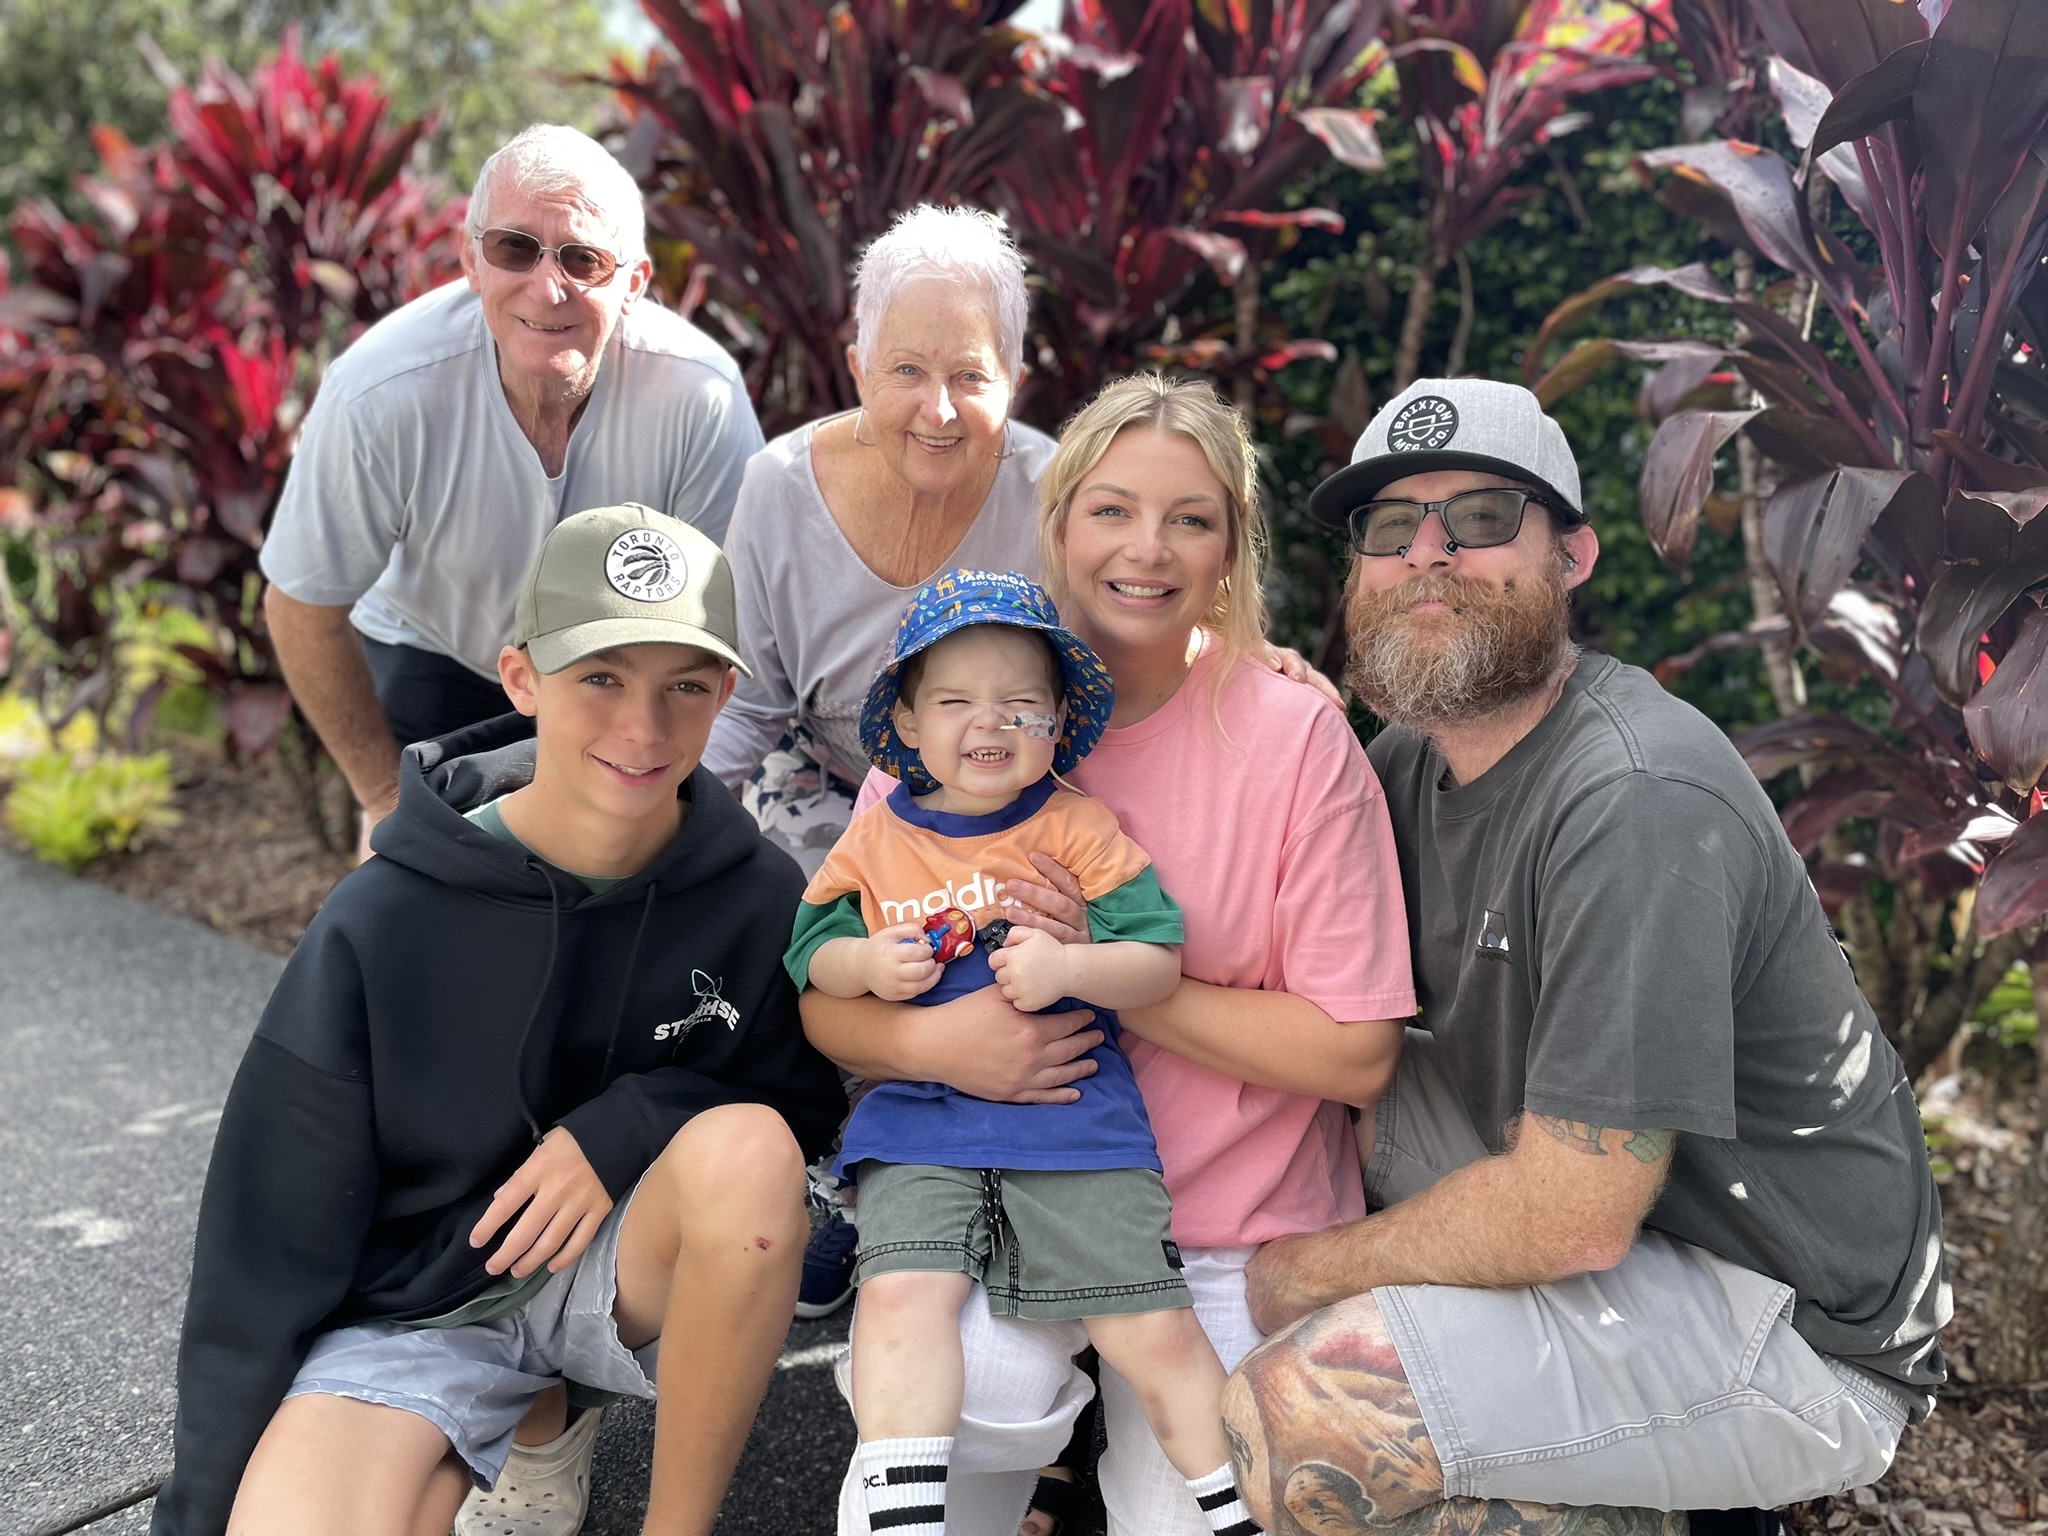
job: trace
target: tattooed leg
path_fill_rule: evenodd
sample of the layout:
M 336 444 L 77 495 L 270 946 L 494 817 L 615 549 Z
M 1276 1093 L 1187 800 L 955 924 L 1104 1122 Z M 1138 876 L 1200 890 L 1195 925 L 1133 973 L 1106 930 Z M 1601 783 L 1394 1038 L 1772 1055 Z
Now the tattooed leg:
M 1685 1515 L 1647 1510 L 1567 1507 L 1444 1497 L 1442 1467 L 1377 1304 L 1365 1294 L 1317 1312 L 1255 1350 L 1231 1377 L 1224 1396 L 1225 1427 L 1241 1492 L 1260 1527 L 1276 1536 L 1685 1536 Z

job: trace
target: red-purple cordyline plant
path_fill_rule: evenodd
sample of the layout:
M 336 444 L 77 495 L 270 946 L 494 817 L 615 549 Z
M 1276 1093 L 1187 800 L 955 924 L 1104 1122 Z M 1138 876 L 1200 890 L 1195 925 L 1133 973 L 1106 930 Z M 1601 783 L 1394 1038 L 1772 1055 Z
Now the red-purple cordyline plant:
M 1654 23 L 1668 10 L 1668 0 L 1407 0 L 1390 21 L 1389 57 L 1400 75 L 1401 107 L 1420 140 L 1420 169 L 1425 199 L 1425 246 L 1416 263 L 1395 360 L 1394 389 L 1404 388 L 1418 373 L 1436 287 L 1445 267 L 1457 263 L 1461 282 L 1460 318 L 1443 371 L 1461 373 L 1472 321 L 1472 291 L 1462 250 L 1539 189 L 1515 182 L 1516 174 L 1553 138 L 1585 121 L 1569 108 L 1575 97 L 1648 79 L 1658 71 L 1640 56 L 1648 17 Z
M 1531 380 L 1552 399 L 1618 353 L 1659 361 L 1681 376 L 1663 392 L 1669 405 L 1726 363 L 1755 395 L 1736 408 L 1670 410 L 1651 442 L 1642 479 L 1642 512 L 1653 542 L 1674 566 L 1687 563 L 1720 447 L 1743 432 L 1785 477 L 1761 514 L 1763 552 L 1784 607 L 1778 631 L 1822 654 L 1824 667 L 1875 680 L 1890 701 L 1886 731 L 1835 714 L 1778 720 L 1739 741 L 1761 776 L 1802 768 L 1808 782 L 1784 817 L 1849 941 L 1863 986 L 1915 1072 L 1943 1049 L 1989 984 L 2035 942 L 2048 902 L 2048 818 L 2029 819 L 2048 757 L 2048 711 L 2040 703 L 2048 625 L 2037 596 L 2048 571 L 2048 279 L 2048 8 L 2027 0 L 1962 0 L 1916 7 L 1885 0 L 1752 0 L 1771 57 L 1764 64 L 1802 163 L 1736 139 L 1671 148 L 1642 158 L 1714 233 L 1801 280 L 1807 308 L 1793 315 L 1732 295 L 1705 266 L 1625 272 L 1558 308 L 1528 354 Z M 1660 283 L 1728 308 L 1743 340 L 1584 341 L 1539 380 L 1551 340 L 1613 291 Z M 1865 228 L 1875 267 L 1811 218 L 1802 180 L 1824 175 Z M 1885 923 L 1868 886 L 1881 877 L 1893 890 Z M 1841 827 L 1854 817 L 1868 832 L 1851 840 Z
M 853 402 L 842 353 L 850 335 L 848 276 L 861 247 L 917 201 L 975 202 L 1004 211 L 1033 262 L 1037 296 L 1026 415 L 1053 425 L 1111 371 L 1171 360 L 1242 378 L 1327 347 L 1259 340 L 1255 314 L 1227 340 L 1180 336 L 1179 313 L 1212 271 L 1235 289 L 1248 268 L 1255 283 L 1260 241 L 1304 224 L 1342 228 L 1333 211 L 1279 207 L 1283 190 L 1325 146 L 1357 165 L 1378 166 L 1370 116 L 1351 104 L 1379 26 L 1380 0 L 1300 0 L 1283 5 L 1152 0 L 1071 6 L 1061 34 L 1035 39 L 1006 25 L 1018 0 L 959 5 L 943 0 L 743 0 L 735 7 L 690 0 L 642 0 L 675 52 L 615 78 L 633 116 L 621 152 L 650 192 L 650 226 L 667 239 L 663 275 L 688 312 L 703 304 L 744 359 L 770 432 Z
M 1301 357 L 1334 357 L 1328 343 L 1268 334 L 1262 322 L 1258 279 L 1263 262 L 1303 227 L 1342 231 L 1343 219 L 1330 208 L 1290 207 L 1288 194 L 1326 154 L 1366 171 L 1382 165 L 1371 113 L 1354 104 L 1364 81 L 1382 58 L 1382 0 L 1069 0 L 1060 34 L 1037 41 L 1022 55 L 1030 85 L 1059 109 L 1028 122 L 1012 153 L 996 165 L 988 199 L 1004 210 L 1045 285 L 1034 315 L 1037 372 L 1026 409 L 1052 427 L 1113 374 L 1164 363 L 1213 374 L 1254 410 L 1272 373 Z M 1201 335 L 1188 322 L 1213 280 L 1232 296 L 1228 319 Z
M 971 201 L 1026 120 L 1051 109 L 1025 85 L 1015 58 L 1026 37 L 1005 22 L 1022 0 L 739 0 L 641 0 L 673 52 L 655 52 L 640 72 L 617 65 L 614 81 L 631 116 L 619 152 L 646 189 L 659 283 L 687 314 L 706 309 L 715 332 L 740 356 L 765 427 L 771 434 L 855 403 L 843 350 L 851 338 L 850 277 L 858 251 L 919 201 Z
M 255 560 L 303 413 L 326 357 L 371 321 L 455 273 L 461 206 L 403 169 L 426 123 L 384 124 L 386 103 L 371 80 L 345 78 L 331 57 L 309 68 L 289 37 L 278 57 L 246 82 L 214 63 L 197 88 L 173 93 L 167 142 L 140 150 L 109 129 L 96 133 L 103 173 L 80 184 L 95 218 L 74 223 L 40 199 L 16 208 L 9 229 L 24 266 L 21 284 L 0 298 L 0 450 L 0 483 L 36 485 L 40 504 L 14 514 L 49 551 L 52 591 L 40 605 L 13 604 L 10 613 L 31 615 L 61 670 L 80 680 L 66 707 L 88 706 L 109 696 L 113 668 L 106 591 L 164 582 L 209 623 L 218 644 L 190 657 L 227 700 L 231 738 L 246 752 L 267 749 L 290 710 L 259 616 Z

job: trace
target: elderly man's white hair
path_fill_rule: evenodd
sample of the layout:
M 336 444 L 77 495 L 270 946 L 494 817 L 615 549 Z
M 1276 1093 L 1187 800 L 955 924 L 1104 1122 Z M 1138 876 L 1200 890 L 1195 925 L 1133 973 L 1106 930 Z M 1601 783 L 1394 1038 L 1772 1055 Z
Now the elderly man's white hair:
M 494 193 L 509 191 L 531 197 L 554 198 L 573 197 L 591 205 L 610 230 L 616 253 L 630 266 L 646 258 L 644 195 L 628 171 L 598 142 L 571 126 L 537 123 L 525 129 L 489 157 L 480 169 L 469 206 L 469 227 L 474 234 L 492 227 L 490 209 Z
M 858 366 L 866 370 L 885 315 L 906 289 L 920 281 L 935 279 L 976 286 L 988 300 L 1003 365 L 1013 380 L 1020 370 L 1028 304 L 1023 261 L 1008 230 L 995 216 L 979 210 L 921 204 L 904 214 L 863 252 L 855 276 L 855 353 Z

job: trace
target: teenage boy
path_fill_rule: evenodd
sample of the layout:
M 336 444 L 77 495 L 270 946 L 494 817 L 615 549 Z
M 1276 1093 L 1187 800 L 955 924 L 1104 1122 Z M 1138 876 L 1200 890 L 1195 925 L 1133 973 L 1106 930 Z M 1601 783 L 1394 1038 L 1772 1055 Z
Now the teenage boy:
M 636 505 L 579 513 L 551 532 L 523 589 L 499 674 L 518 712 L 407 750 L 398 811 L 377 829 L 374 858 L 339 884 L 288 964 L 230 1090 L 202 1202 L 181 1355 L 175 1473 L 156 1502 L 155 1533 L 445 1533 L 471 1489 L 494 1486 L 518 1437 L 529 1452 L 521 1501 L 558 1510 L 555 1532 L 580 1525 L 595 1411 L 571 1422 L 563 1382 L 658 1400 L 647 1532 L 708 1532 L 787 1330 L 804 1242 L 803 1163 L 828 1143 L 844 1104 L 836 1072 L 804 1042 L 781 956 L 803 879 L 697 762 L 739 667 L 731 575 L 716 545 L 692 528 Z

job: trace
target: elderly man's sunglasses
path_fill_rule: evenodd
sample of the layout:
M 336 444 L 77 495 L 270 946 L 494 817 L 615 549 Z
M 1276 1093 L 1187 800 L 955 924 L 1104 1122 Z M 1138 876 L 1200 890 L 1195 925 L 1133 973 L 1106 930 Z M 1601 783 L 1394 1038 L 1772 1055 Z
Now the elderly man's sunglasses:
M 1532 491 L 1507 488 L 1485 488 L 1466 492 L 1440 501 L 1377 500 L 1352 509 L 1348 519 L 1350 550 L 1366 556 L 1403 556 L 1419 534 L 1422 524 L 1432 512 L 1440 516 L 1446 532 L 1446 552 L 1493 547 L 1510 543 L 1518 536 L 1528 504 L 1533 503 L 1553 510 L 1562 519 L 1576 523 L 1578 519 Z
M 621 265 L 619 258 L 600 248 L 587 244 L 572 242 L 548 248 L 530 234 L 505 228 L 492 228 L 478 232 L 477 238 L 484 260 L 494 268 L 522 275 L 533 270 L 543 255 L 553 255 L 565 277 L 579 286 L 600 286 L 610 281 Z

